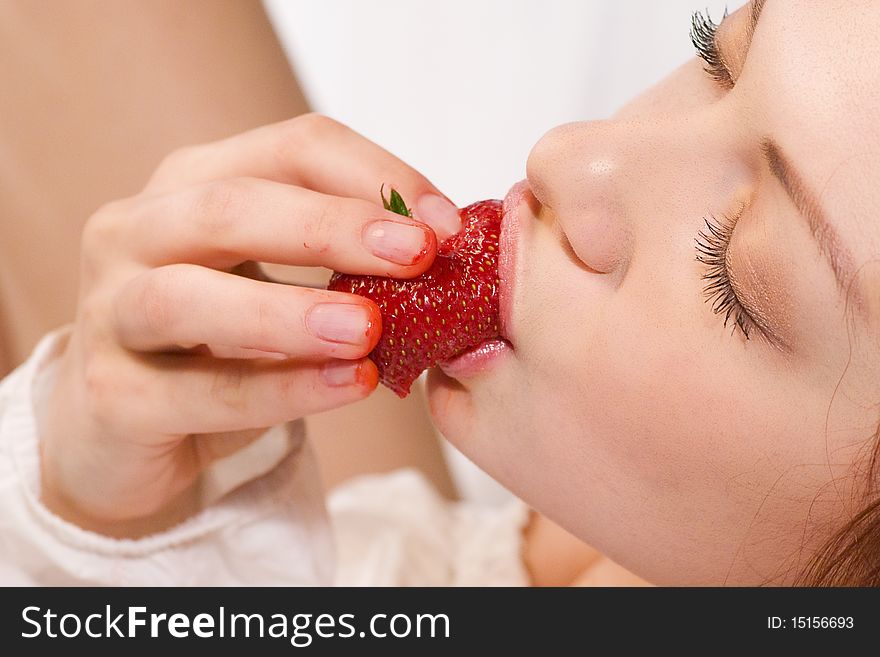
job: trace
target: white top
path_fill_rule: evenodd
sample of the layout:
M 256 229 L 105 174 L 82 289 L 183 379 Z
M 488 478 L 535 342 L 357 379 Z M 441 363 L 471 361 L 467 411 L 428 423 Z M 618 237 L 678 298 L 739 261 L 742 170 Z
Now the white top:
M 407 470 L 385 476 L 363 477 L 340 488 L 330 497 L 328 516 L 314 458 L 305 439 L 302 421 L 271 429 L 252 447 L 219 462 L 200 482 L 213 501 L 195 516 L 165 532 L 136 540 L 118 540 L 86 531 L 52 514 L 39 500 L 40 483 L 38 422 L 44 391 L 54 373 L 53 365 L 69 333 L 64 329 L 43 339 L 27 362 L 0 383 L 0 585 L 320 585 L 324 584 L 381 585 L 523 585 L 529 581 L 519 558 L 521 530 L 527 519 L 527 508 L 517 500 L 499 508 L 443 501 L 420 474 Z M 251 480 L 241 483 L 241 472 L 255 474 Z

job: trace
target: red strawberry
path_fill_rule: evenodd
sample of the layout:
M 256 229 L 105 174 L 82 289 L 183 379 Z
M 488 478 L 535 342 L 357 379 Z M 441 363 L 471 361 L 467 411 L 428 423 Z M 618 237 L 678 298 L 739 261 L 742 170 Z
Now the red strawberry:
M 454 357 L 486 340 L 499 337 L 498 264 L 502 201 L 488 199 L 460 210 L 463 229 L 440 244 L 433 265 L 418 278 L 406 280 L 334 273 L 327 289 L 358 294 L 377 302 L 382 315 L 383 327 L 381 338 L 369 356 L 377 366 L 380 380 L 402 398 L 409 393 L 412 382 L 426 369 Z M 381 195 L 386 209 L 405 215 L 411 215 L 399 194 L 392 189 L 390 203 Z

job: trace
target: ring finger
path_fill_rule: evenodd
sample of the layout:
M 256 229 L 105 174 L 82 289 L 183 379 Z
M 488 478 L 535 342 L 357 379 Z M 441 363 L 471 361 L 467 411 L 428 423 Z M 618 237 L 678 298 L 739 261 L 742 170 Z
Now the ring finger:
M 357 295 L 311 289 L 255 280 L 194 265 L 179 264 L 146 271 L 125 285 L 115 299 L 113 313 L 116 335 L 121 345 L 135 351 L 163 351 L 202 344 L 257 352 L 285 354 L 293 358 L 321 359 L 326 358 L 355 359 L 366 356 L 375 345 L 381 332 L 381 317 L 375 303 Z

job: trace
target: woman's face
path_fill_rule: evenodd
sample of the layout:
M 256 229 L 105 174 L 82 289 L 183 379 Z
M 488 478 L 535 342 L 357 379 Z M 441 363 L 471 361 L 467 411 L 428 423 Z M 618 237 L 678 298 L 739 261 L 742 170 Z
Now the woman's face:
M 503 304 L 510 308 L 506 332 L 513 346 L 481 372 L 454 379 L 435 371 L 428 382 L 432 411 L 442 432 L 480 466 L 547 515 L 638 574 L 657 583 L 694 584 L 790 582 L 815 549 L 860 506 L 855 476 L 873 447 L 880 399 L 880 352 L 876 342 L 880 272 L 880 2 L 844 0 L 804 3 L 791 0 L 766 0 L 735 11 L 717 30 L 718 59 L 713 80 L 696 58 L 627 106 L 613 120 L 562 125 L 546 134 L 533 149 L 527 164 L 528 184 L 511 193 L 504 231 L 513 272 L 503 280 Z

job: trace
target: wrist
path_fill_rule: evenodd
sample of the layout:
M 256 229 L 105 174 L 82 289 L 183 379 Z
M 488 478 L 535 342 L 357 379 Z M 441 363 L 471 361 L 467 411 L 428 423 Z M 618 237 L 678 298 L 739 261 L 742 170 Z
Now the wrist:
M 109 537 L 134 539 L 163 531 L 194 515 L 200 508 L 197 480 L 173 495 L 163 495 L 145 485 L 140 487 L 137 482 L 143 478 L 137 468 L 127 471 L 137 459 L 106 456 L 106 451 L 91 445 L 88 437 L 94 435 L 94 431 L 76 410 L 77 404 L 76 395 L 68 391 L 77 389 L 64 385 L 66 372 L 63 366 L 48 395 L 48 403 L 43 416 L 39 446 L 40 488 L 38 492 L 41 503 L 54 515 L 82 529 Z
M 45 450 L 41 448 L 41 475 L 40 502 L 52 513 L 67 522 L 87 531 L 118 539 L 137 539 L 164 531 L 182 522 L 200 510 L 198 486 L 194 483 L 156 509 L 144 514 L 127 514 L 120 508 L 108 509 L 103 504 L 100 508 L 81 499 L 79 495 L 71 494 L 68 487 L 63 484 L 64 478 L 59 476 L 51 460 L 45 457 Z

